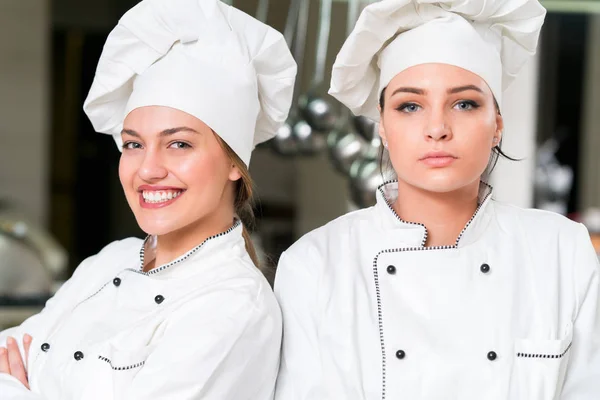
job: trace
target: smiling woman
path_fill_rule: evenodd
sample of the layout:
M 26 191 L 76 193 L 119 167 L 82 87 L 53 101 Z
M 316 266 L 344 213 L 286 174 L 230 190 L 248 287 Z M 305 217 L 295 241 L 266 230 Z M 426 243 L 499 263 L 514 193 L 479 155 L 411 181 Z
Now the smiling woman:
M 211 128 L 194 116 L 170 107 L 156 106 L 145 106 L 133 110 L 125 120 L 122 132 L 123 152 L 119 167 L 119 174 L 126 198 L 142 230 L 151 235 L 160 236 L 161 251 L 157 253 L 157 258 L 145 266 L 145 270 L 161 265 L 181 254 L 181 249 L 188 249 L 208 238 L 229 228 L 234 215 L 247 219 L 246 223 L 251 223 L 251 214 L 248 210 L 251 197 L 252 182 L 247 168 L 237 155 Z M 246 249 L 258 267 L 255 251 L 249 236 L 245 234 Z
M 101 252 L 85 260 L 40 313 L 19 326 L 0 333 L 0 396 L 1 400 L 136 399 L 171 399 L 268 400 L 272 399 L 279 360 L 282 325 L 280 311 L 271 288 L 259 269 L 254 250 L 244 225 L 251 215 L 252 182 L 247 168 L 255 145 L 271 138 L 286 119 L 290 105 L 296 67 L 282 35 L 266 25 L 217 0 L 144 0 L 124 15 L 107 39 L 84 109 L 97 131 L 112 135 L 121 151 L 118 176 L 128 203 L 140 228 L 148 235 L 145 240 L 130 238 L 109 244 Z

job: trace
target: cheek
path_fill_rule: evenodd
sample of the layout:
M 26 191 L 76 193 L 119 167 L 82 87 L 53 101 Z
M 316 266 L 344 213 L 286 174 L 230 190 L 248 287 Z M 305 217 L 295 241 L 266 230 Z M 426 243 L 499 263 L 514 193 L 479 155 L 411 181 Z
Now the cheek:
M 202 186 L 202 190 L 220 186 L 219 182 L 227 180 L 227 172 L 226 165 L 221 158 L 213 154 L 205 153 L 203 154 L 197 154 L 187 158 L 178 160 L 174 164 L 172 170 L 177 176 L 181 180 L 190 187 L 195 184 Z
M 130 156 L 122 154 L 119 163 L 119 167 L 118 172 L 120 181 L 125 191 L 133 190 L 133 186 L 132 188 L 135 173 L 137 169 L 136 164 Z
M 408 162 L 415 157 L 423 143 L 422 131 L 423 127 L 419 118 L 411 118 L 408 122 L 406 118 L 397 118 L 390 118 L 384 125 L 387 139 L 389 152 L 394 164 L 399 163 Z
M 492 141 L 496 130 L 495 120 L 487 118 L 485 119 L 474 119 L 465 121 L 462 126 L 455 128 L 464 133 L 460 135 L 460 139 L 463 155 L 468 155 L 474 168 L 479 169 L 487 167 L 493 146 Z

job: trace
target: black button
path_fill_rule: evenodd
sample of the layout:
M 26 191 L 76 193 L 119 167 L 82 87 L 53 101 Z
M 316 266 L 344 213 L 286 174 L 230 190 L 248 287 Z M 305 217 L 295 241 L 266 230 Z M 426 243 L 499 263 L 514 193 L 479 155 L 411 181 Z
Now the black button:
M 79 361 L 83 359 L 84 358 L 84 354 L 80 351 L 78 351 L 74 353 L 74 356 L 75 360 Z
M 396 353 L 396 357 L 401 360 L 405 358 L 406 354 L 405 351 L 401 350 L 398 350 Z
M 43 352 L 47 352 L 50 348 L 50 344 L 46 343 L 44 343 L 41 345 L 41 349 Z
M 481 265 L 480 269 L 482 273 L 488 273 L 490 271 L 490 267 L 489 265 L 484 263 L 484 264 Z
M 117 277 L 113 279 L 113 284 L 117 287 L 119 287 L 121 283 L 121 279 Z
M 493 361 L 497 359 L 497 353 L 493 351 L 490 351 L 487 355 L 488 360 Z
M 392 265 L 389 265 L 387 268 L 387 272 L 392 275 L 396 273 L 396 267 Z
M 160 304 L 166 299 L 161 295 L 157 295 L 155 298 L 155 302 L 158 304 Z

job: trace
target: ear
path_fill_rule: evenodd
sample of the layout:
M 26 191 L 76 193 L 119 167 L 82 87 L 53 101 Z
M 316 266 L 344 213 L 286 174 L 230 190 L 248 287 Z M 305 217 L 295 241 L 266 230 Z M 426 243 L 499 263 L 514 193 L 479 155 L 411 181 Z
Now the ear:
M 231 167 L 228 178 L 229 178 L 230 181 L 238 181 L 240 178 L 241 180 L 242 175 L 238 167 L 233 164 L 232 163 Z
M 504 131 L 504 123 L 502 115 L 498 112 L 496 115 L 496 131 L 494 135 L 494 146 L 496 146 L 501 142 L 503 133 Z
M 387 143 L 387 139 L 385 130 L 383 122 L 383 114 L 380 105 L 377 105 L 380 115 L 380 120 L 378 124 L 378 133 L 381 138 L 383 144 L 386 145 Z
M 385 147 L 387 148 L 388 145 L 386 144 L 388 143 L 386 135 L 385 129 L 383 126 L 383 121 L 380 121 L 378 125 L 378 132 L 384 146 Z

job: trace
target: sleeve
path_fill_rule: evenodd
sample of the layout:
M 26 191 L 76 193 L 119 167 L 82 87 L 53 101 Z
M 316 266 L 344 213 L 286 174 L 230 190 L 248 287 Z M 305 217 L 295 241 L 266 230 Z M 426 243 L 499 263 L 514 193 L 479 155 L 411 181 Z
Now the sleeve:
M 35 340 L 35 337 L 41 335 L 47 325 L 59 318 L 65 308 L 71 301 L 73 288 L 81 289 L 81 285 L 82 279 L 87 280 L 88 271 L 91 267 L 96 256 L 92 256 L 83 261 L 76 270 L 71 278 L 65 282 L 52 298 L 48 300 L 41 312 L 30 317 L 19 326 L 11 328 L 0 332 L 0 347 L 6 347 L 6 342 L 8 337 L 13 337 L 17 342 L 21 350 L 22 357 L 24 357 L 24 352 L 22 339 L 25 333 L 31 335 Z M 10 375 L 6 374 L 0 374 L 0 391 L 2 400 L 42 400 L 43 398 L 29 390 L 19 381 Z
M 574 400 L 598 398 L 600 394 L 600 267 L 598 257 L 591 243 L 590 237 L 585 227 L 581 225 L 577 237 L 574 265 L 577 285 L 577 290 L 579 294 L 578 309 L 574 323 L 573 341 L 565 381 L 560 400 Z
M 10 375 L 6 374 L 0 374 L 0 398 L 3 400 L 45 400 L 44 397 L 29 390 L 19 381 L 15 378 Z
M 16 327 L 10 328 L 0 332 L 0 347 L 6 347 L 6 341 L 8 337 L 12 337 L 16 339 L 22 350 L 22 339 L 24 334 L 30 334 L 34 339 L 42 327 L 58 317 L 62 310 L 69 301 L 73 287 L 77 287 L 81 288 L 78 283 L 81 279 L 82 275 L 86 275 L 96 256 L 92 256 L 84 260 L 78 267 L 71 278 L 64 283 L 52 298 L 48 300 L 40 313 L 32 316 L 26 320 L 20 325 Z
M 126 240 L 115 241 L 107 245 L 97 254 L 89 257 L 82 261 L 76 269 L 70 279 L 65 282 L 55 294 L 52 298 L 48 300 L 41 312 L 29 318 L 20 325 L 0 332 L 0 346 L 5 347 L 7 338 L 11 336 L 15 338 L 22 350 L 22 338 L 25 333 L 29 334 L 35 339 L 37 333 L 41 331 L 52 321 L 56 320 L 73 301 L 74 298 L 78 298 L 79 294 L 96 285 L 102 276 L 97 274 L 107 273 L 106 268 L 93 268 L 98 259 L 103 258 L 108 254 L 118 252 L 133 245 L 137 246 L 140 241 L 139 239 L 131 238 Z
M 318 338 L 318 277 L 309 267 L 309 263 L 300 263 L 289 254 L 285 252 L 280 258 L 275 281 L 275 293 L 282 310 L 284 327 L 281 364 L 276 389 L 275 400 L 321 400 L 326 398 L 323 383 L 323 373 L 320 358 L 320 352 Z
M 281 334 L 281 315 L 274 298 L 257 301 L 255 290 L 253 295 L 242 293 L 234 287 L 212 292 L 178 310 L 167 326 L 160 344 L 151 352 L 143 367 L 133 380 L 123 398 L 135 400 L 197 400 L 272 400 L 279 362 Z

